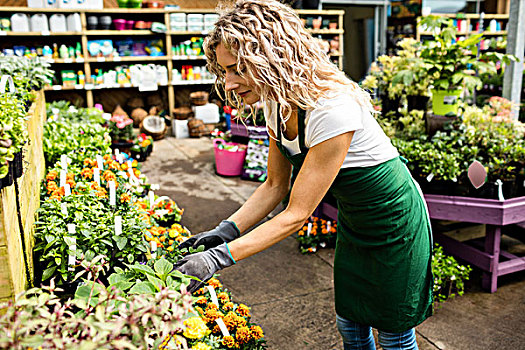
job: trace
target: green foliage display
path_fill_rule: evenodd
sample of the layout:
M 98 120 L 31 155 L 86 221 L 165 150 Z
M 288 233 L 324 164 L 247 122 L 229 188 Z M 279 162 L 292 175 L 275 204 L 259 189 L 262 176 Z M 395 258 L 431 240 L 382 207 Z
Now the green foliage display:
M 0 56 L 0 75 L 10 75 L 15 78 L 15 84 L 19 84 L 16 82 L 23 79 L 23 84 L 29 84 L 28 91 L 33 90 L 38 90 L 47 84 L 50 83 L 54 75 L 54 71 L 50 69 L 51 64 L 41 57 L 32 58 L 13 56 Z
M 470 266 L 459 264 L 454 257 L 444 254 L 442 247 L 436 244 L 433 252 L 432 261 L 432 271 L 434 279 L 434 284 L 433 291 L 435 303 L 440 303 L 457 295 L 460 296 L 464 294 L 465 285 L 465 281 L 469 280 L 469 275 L 472 270 Z

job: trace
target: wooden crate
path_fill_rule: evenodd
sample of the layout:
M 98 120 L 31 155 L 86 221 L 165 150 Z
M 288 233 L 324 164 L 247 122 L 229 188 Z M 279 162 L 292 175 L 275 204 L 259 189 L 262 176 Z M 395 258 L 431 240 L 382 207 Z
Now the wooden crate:
M 36 99 L 29 111 L 27 125 L 30 142 L 24 148 L 24 174 L 18 180 L 18 193 L 16 193 L 15 185 L 3 188 L 0 193 L 0 300 L 9 299 L 27 288 L 28 280 L 32 280 L 33 270 L 32 254 L 34 241 L 34 227 L 35 213 L 40 203 L 40 184 L 43 178 L 45 170 L 42 139 L 43 135 L 43 124 L 45 120 L 45 100 L 43 91 L 38 91 Z M 18 194 L 20 209 L 20 213 L 17 213 L 17 206 L 16 199 Z M 21 227 L 23 233 L 25 250 L 22 246 Z M 28 277 L 26 266 L 30 272 Z

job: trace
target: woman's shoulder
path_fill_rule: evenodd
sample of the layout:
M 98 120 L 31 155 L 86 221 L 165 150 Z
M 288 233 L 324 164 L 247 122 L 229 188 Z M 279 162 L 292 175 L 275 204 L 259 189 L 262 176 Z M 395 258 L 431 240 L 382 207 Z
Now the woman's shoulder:
M 333 91 L 335 92 L 330 92 L 325 96 L 321 97 L 318 99 L 314 108 L 312 108 L 310 112 L 320 112 L 328 110 L 339 110 L 349 112 L 363 112 L 367 111 L 367 101 L 360 101 L 358 96 L 346 91 Z

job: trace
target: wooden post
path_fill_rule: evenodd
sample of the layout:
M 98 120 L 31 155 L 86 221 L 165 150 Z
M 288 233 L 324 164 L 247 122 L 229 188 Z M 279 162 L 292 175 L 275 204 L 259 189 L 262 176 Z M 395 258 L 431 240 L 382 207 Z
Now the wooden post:
M 490 271 L 483 271 L 482 284 L 483 288 L 493 293 L 497 291 L 497 285 L 499 258 L 500 252 L 501 230 L 501 226 L 495 225 L 486 225 L 485 252 L 489 254 L 492 257 L 490 263 Z

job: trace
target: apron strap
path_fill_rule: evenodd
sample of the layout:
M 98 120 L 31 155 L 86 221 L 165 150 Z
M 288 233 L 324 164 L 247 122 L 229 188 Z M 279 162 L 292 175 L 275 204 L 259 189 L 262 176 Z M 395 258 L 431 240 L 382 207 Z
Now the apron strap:
M 302 154 L 306 155 L 309 149 L 305 145 L 305 120 L 306 114 L 304 109 L 298 109 L 298 135 L 299 147 Z M 280 106 L 281 105 L 277 104 L 277 140 L 282 144 L 281 120 L 280 115 Z

